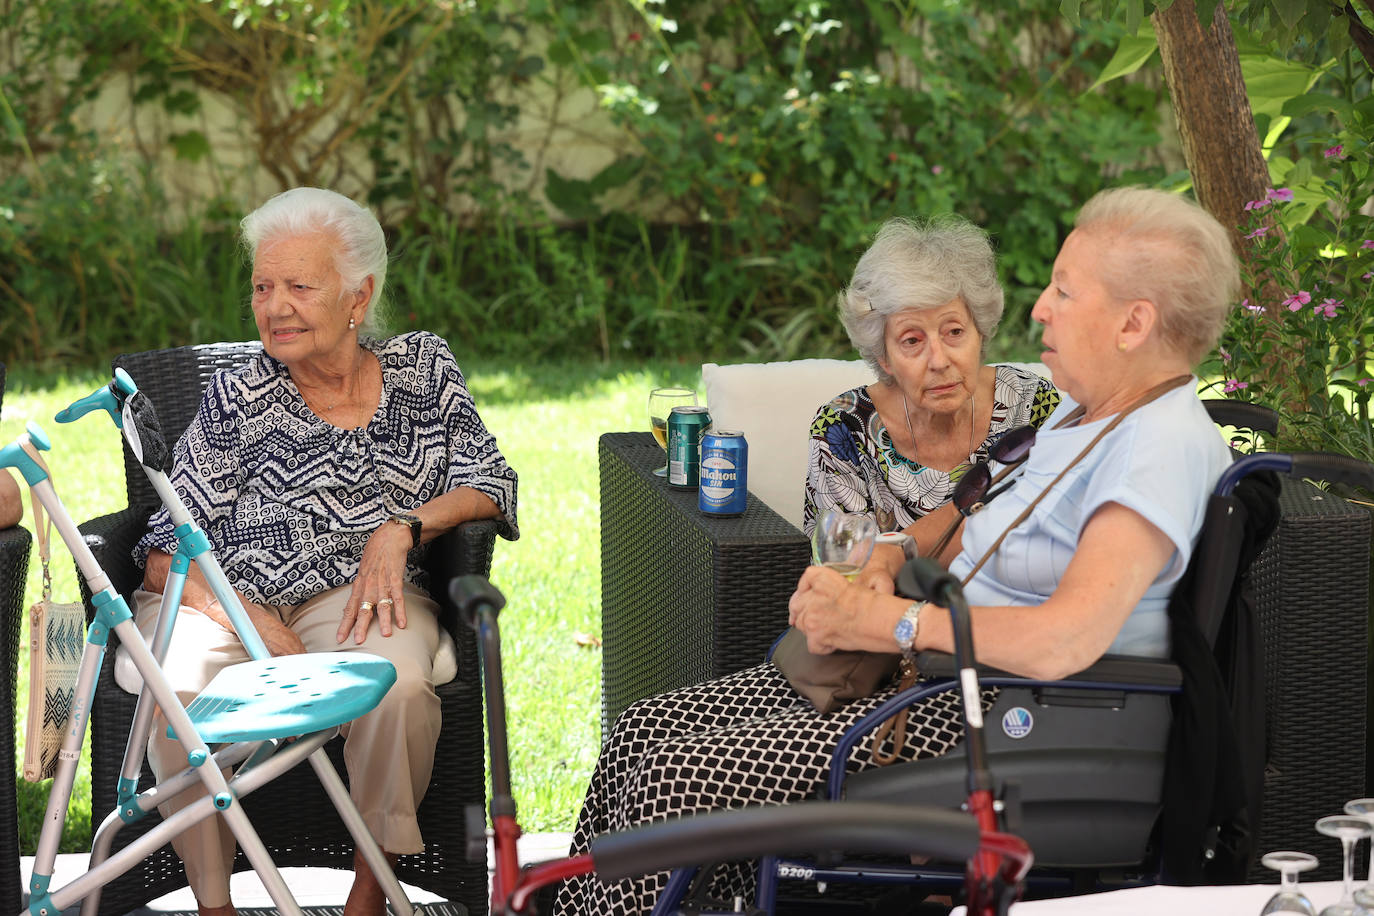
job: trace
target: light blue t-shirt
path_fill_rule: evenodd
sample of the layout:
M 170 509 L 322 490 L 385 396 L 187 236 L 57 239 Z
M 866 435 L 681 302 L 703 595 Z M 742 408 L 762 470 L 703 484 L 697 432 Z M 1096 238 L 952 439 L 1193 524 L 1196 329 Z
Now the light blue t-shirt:
M 1108 652 L 1162 658 L 1169 650 L 1167 604 L 1174 584 L 1185 570 L 1200 531 L 1209 494 L 1232 455 L 1195 393 L 1196 378 L 1131 413 L 1058 482 L 1027 518 L 1012 531 L 964 591 L 970 605 L 1040 605 L 1054 592 L 1074 553 L 1081 532 L 1096 510 L 1111 501 L 1136 511 L 1174 543 L 1173 556 L 1129 616 Z M 1056 430 L 1054 426 L 1079 406 L 1066 395 L 1055 414 L 1043 425 L 1024 465 L 1013 474 L 1018 482 L 968 519 L 962 537 L 962 550 L 949 569 L 962 579 L 1031 500 L 1067 466 L 1112 418 Z

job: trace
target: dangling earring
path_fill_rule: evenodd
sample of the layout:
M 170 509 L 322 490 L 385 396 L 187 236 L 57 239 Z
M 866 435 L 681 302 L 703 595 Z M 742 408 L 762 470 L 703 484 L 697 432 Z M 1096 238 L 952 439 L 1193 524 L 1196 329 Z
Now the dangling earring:
M 355 329 L 356 327 L 356 322 L 354 318 L 350 317 L 348 326 L 350 330 Z

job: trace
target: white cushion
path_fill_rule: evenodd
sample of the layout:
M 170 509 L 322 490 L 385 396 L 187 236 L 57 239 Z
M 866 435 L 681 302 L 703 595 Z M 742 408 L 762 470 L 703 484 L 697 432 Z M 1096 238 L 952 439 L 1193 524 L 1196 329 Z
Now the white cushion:
M 749 447 L 748 489 L 781 516 L 800 528 L 802 524 L 805 480 L 809 451 L 809 427 L 817 408 L 842 392 L 875 381 L 874 371 L 862 360 L 807 359 L 794 361 L 753 364 L 718 365 L 712 362 L 702 365 L 702 377 L 713 428 L 742 431 Z
M 802 524 L 805 481 L 809 451 L 809 426 L 817 409 L 842 392 L 876 381 L 875 372 L 862 360 L 807 359 L 794 361 L 735 365 L 702 364 L 702 377 L 713 428 L 742 431 L 749 446 L 748 489 L 777 513 L 800 528 Z M 1038 363 L 1008 363 L 1049 378 L 1049 369 Z

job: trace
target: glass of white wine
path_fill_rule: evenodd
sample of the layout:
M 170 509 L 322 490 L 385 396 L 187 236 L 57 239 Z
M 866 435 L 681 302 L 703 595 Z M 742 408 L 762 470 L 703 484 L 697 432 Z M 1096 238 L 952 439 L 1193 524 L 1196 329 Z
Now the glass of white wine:
M 836 510 L 827 510 L 818 517 L 811 539 L 812 545 L 813 563 L 833 569 L 852 580 L 868 561 L 872 553 L 878 532 L 875 520 L 867 515 Z
M 698 403 L 695 390 L 682 387 L 657 387 L 650 392 L 648 400 L 648 413 L 652 432 L 660 447 L 667 451 L 667 422 L 673 406 L 693 406 Z M 656 476 L 665 477 L 667 473 L 666 459 L 664 466 L 653 471 Z

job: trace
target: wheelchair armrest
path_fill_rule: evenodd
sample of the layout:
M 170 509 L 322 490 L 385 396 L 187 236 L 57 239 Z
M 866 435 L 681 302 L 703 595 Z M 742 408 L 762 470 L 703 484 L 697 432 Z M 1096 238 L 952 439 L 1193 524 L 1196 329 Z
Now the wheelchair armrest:
M 1086 669 L 1062 679 L 1058 683 L 1089 682 L 1109 682 L 1114 684 L 1179 688 L 1182 682 L 1181 672 L 1171 661 L 1131 656 L 1105 655 Z M 954 677 L 958 670 L 953 656 L 946 653 L 925 651 L 917 654 L 917 668 L 924 676 L 934 678 Z M 987 666 L 979 665 L 977 671 L 979 678 L 1017 678 L 1020 676 Z M 1032 684 L 1032 679 L 1021 678 Z

